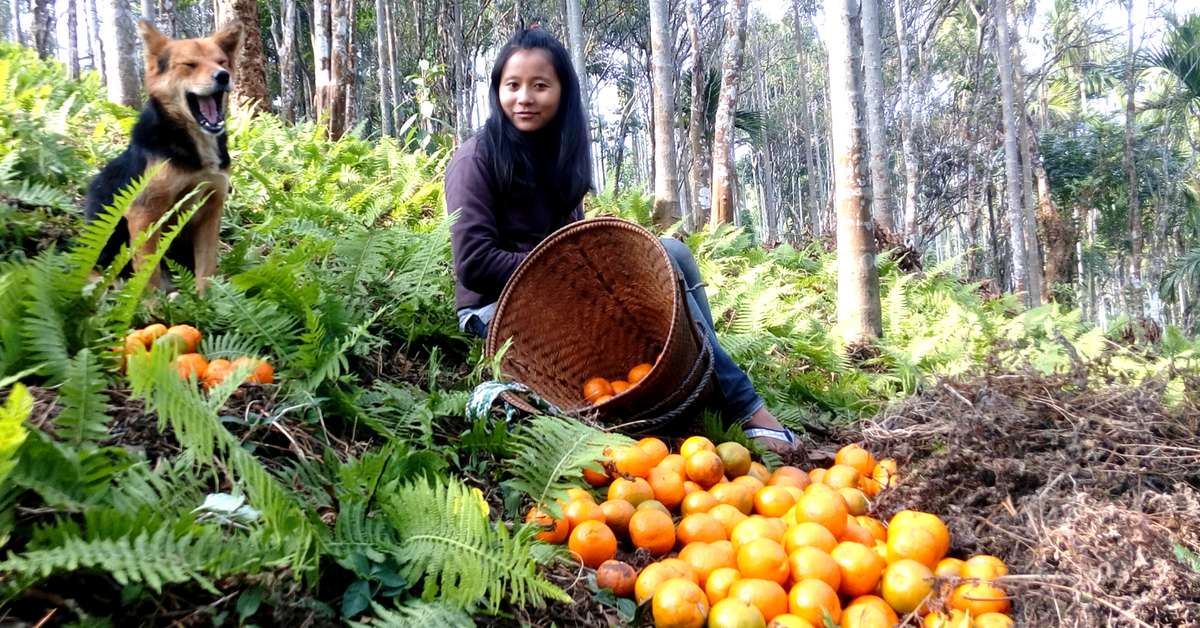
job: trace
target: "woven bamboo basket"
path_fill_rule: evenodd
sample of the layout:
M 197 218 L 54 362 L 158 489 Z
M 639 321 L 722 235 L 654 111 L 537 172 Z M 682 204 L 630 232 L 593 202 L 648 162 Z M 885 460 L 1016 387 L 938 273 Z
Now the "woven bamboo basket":
M 536 394 L 568 413 L 589 415 L 617 429 L 634 434 L 670 431 L 676 423 L 693 419 L 713 389 L 712 354 L 706 336 L 691 318 L 683 289 L 664 247 L 653 234 L 632 222 L 614 218 L 599 218 L 571 224 L 548 237 L 525 258 L 502 292 L 488 335 L 486 353 L 493 357 L 510 337 L 513 343 L 503 355 L 500 367 L 508 379 L 528 385 Z M 583 385 L 591 379 L 625 380 L 630 369 L 643 362 L 655 365 L 644 380 L 609 401 L 593 406 L 583 396 Z M 536 411 L 517 397 L 506 393 L 506 400 L 528 411 Z

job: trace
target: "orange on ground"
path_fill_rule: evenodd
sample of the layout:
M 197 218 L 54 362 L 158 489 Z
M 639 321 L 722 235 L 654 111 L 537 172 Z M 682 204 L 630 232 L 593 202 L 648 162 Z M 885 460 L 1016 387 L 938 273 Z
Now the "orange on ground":
M 886 541 L 887 537 L 887 530 L 883 523 L 874 518 L 865 515 L 855 517 L 857 523 L 861 526 L 869 531 L 879 541 Z
M 610 385 L 613 390 L 613 396 L 618 395 L 628 390 L 631 386 L 628 382 L 621 380 L 611 381 Z
M 650 458 L 652 468 L 658 466 L 670 453 L 666 444 L 660 439 L 653 437 L 647 437 L 638 441 L 636 445 L 644 450 Z
M 686 458 L 678 454 L 669 454 L 660 462 L 656 466 L 659 468 L 675 472 L 680 475 L 681 478 L 686 481 L 690 479 L 686 474 Z
M 801 488 L 801 484 L 789 476 L 781 476 L 779 477 L 773 477 L 767 482 L 766 486 L 773 486 L 797 488 Z
M 704 491 L 704 489 L 698 484 L 690 480 L 684 480 L 684 488 L 685 496 L 693 492 L 700 491 Z
M 789 612 L 811 623 L 815 626 L 824 626 L 823 612 L 827 612 L 836 624 L 840 620 L 842 608 L 836 591 L 825 582 L 817 579 L 806 579 L 793 586 L 788 596 L 788 602 Z
M 871 606 L 879 610 L 886 616 L 890 623 L 889 625 L 895 625 L 900 621 L 896 611 L 890 607 L 885 600 L 876 595 L 864 595 L 852 599 L 844 608 L 843 613 L 851 607 L 865 605 Z
M 828 471 L 827 469 L 818 467 L 813 469 L 808 472 L 808 474 L 812 483 L 822 483 L 825 475 Z
M 768 485 L 776 485 L 779 479 L 785 477 L 793 480 L 798 488 L 804 489 L 811 483 L 811 479 L 808 474 L 793 466 L 782 466 L 775 470 L 766 483 Z
M 715 518 L 722 526 L 725 531 L 727 539 L 731 535 L 734 527 L 739 523 L 748 517 L 734 506 L 729 504 L 718 504 L 708 511 L 708 514 Z
M 841 585 L 838 592 L 848 595 L 853 596 L 865 595 L 872 592 L 880 580 L 884 563 L 875 552 L 866 546 L 853 542 L 840 542 L 829 555 L 837 562 L 841 573 Z
M 889 564 L 906 559 L 912 559 L 932 569 L 936 567 L 942 556 L 938 552 L 937 543 L 932 533 L 921 525 L 904 525 L 890 528 L 887 543 L 887 560 Z
M 653 556 L 660 556 L 670 551 L 675 546 L 675 529 L 670 516 L 654 509 L 645 509 L 635 512 L 629 523 L 629 533 L 634 546 L 647 549 Z
M 738 598 L 751 605 L 755 606 L 763 615 L 765 620 L 769 622 L 777 616 L 788 612 L 788 597 L 782 586 L 775 582 L 767 580 L 752 578 L 742 578 L 734 583 L 729 589 L 727 597 Z
M 773 540 L 764 538 L 757 538 L 747 542 L 740 547 L 737 552 L 737 567 L 745 578 L 757 578 L 776 582 L 781 585 L 785 583 L 790 573 L 790 568 L 787 554 L 779 543 Z
M 559 544 L 566 540 L 569 533 L 569 525 L 565 519 L 554 519 L 548 514 L 538 509 L 534 508 L 529 511 L 526 518 L 526 523 L 537 524 L 546 526 L 553 525 L 553 528 L 548 528 L 544 531 L 537 534 L 536 538 L 541 541 L 554 544 Z
M 693 569 L 691 575 L 679 567 L 677 563 L 669 563 L 664 561 L 652 563 L 647 566 L 639 573 L 635 583 L 635 601 L 640 604 L 654 595 L 667 580 L 678 578 L 689 579 L 695 574 Z
M 593 520 L 605 524 L 607 519 L 604 511 L 598 505 L 593 502 L 582 499 L 577 499 L 567 504 L 563 511 L 564 515 L 567 520 L 572 531 L 585 521 Z
M 156 323 L 157 324 L 152 324 L 140 330 L 140 335 L 148 348 L 153 346 L 155 341 L 167 333 L 167 328 L 165 325 Z
M 968 559 L 965 563 L 962 564 L 958 576 L 965 578 L 978 578 L 984 580 L 990 580 L 996 577 L 1008 574 L 1008 568 L 1001 560 L 993 556 L 987 555 L 978 555 Z
M 978 616 L 989 612 L 1008 613 L 1011 605 L 1004 591 L 988 583 L 973 584 L 969 583 L 956 587 L 947 602 L 948 608 L 961 610 L 973 616 Z
M 251 365 L 255 368 L 245 381 L 247 382 L 263 384 L 270 384 L 274 382 L 274 370 L 272 366 L 265 361 L 246 357 L 241 357 L 234 360 L 231 365 L 235 369 L 247 364 Z
M 568 543 L 568 547 L 573 554 L 578 556 L 583 565 L 590 568 L 596 568 L 606 561 L 611 560 L 615 554 L 617 545 L 616 537 L 606 524 L 601 521 L 590 520 L 582 522 L 572 530 Z
M 629 598 L 634 595 L 637 572 L 628 564 L 614 560 L 607 560 L 596 569 L 596 583 L 598 589 L 611 589 L 617 597 Z
M 851 467 L 844 465 L 835 465 L 828 470 L 823 479 L 823 483 L 834 489 L 847 488 L 858 488 L 861 480 L 861 474 Z
M 655 509 L 669 516 L 672 516 L 671 511 L 664 505 L 660 502 L 656 500 L 646 500 L 637 506 L 635 510 L 641 510 L 649 508 Z
M 707 489 L 715 485 L 724 478 L 724 466 L 718 455 L 711 451 L 701 450 L 687 457 L 685 469 L 689 479 L 694 481 L 702 487 Z
M 793 496 L 794 501 L 798 503 L 805 495 L 804 491 L 798 488 L 789 486 L 782 487 Z
M 606 486 L 613 479 L 605 472 L 594 471 L 585 467 L 582 472 L 583 478 L 588 484 L 594 487 L 599 487 Z
M 653 365 L 647 363 L 643 363 L 636 366 L 628 372 L 627 380 L 631 386 L 638 384 L 641 381 L 649 374 L 653 367 Z
M 652 610 L 656 628 L 702 628 L 708 620 L 709 605 L 703 590 L 696 584 L 688 580 L 676 578 L 666 581 L 653 597 Z
M 744 515 L 750 515 L 754 509 L 754 494 L 746 484 L 734 482 L 716 484 L 709 491 L 720 504 L 732 505 Z
M 916 610 L 922 615 L 926 613 L 925 599 L 932 591 L 933 570 L 927 566 L 912 560 L 905 559 L 889 564 L 884 570 L 881 583 L 881 595 L 888 604 L 899 613 L 906 614 Z
M 866 494 L 862 491 L 856 488 L 845 487 L 837 490 L 838 493 L 842 495 L 847 504 L 848 513 L 853 516 L 865 516 L 869 510 L 869 503 Z
M 722 541 L 717 541 L 709 544 L 715 547 L 721 547 L 727 549 L 732 555 L 736 556 L 733 549 L 732 543 L 727 540 Z
M 569 502 L 581 499 L 592 503 L 596 503 L 594 496 L 589 492 L 580 488 L 568 488 L 567 491 L 568 496 L 567 501 Z
M 839 567 L 829 554 L 822 550 L 811 546 L 804 546 L 791 553 L 788 559 L 792 581 L 797 583 L 809 579 L 815 579 L 823 581 L 836 591 L 840 586 L 841 575 Z
M 675 510 L 682 502 L 685 495 L 683 480 L 677 473 L 657 467 L 650 470 L 648 482 L 654 494 L 654 498 L 662 503 L 670 510 Z
M 762 463 L 752 462 L 750 469 L 747 474 L 765 484 L 769 480 L 771 473 Z
M 710 611 L 708 622 L 708 628 L 766 628 L 765 619 L 760 611 L 755 607 L 738 598 L 726 598 L 713 605 Z
M 846 526 L 846 519 L 848 515 L 844 499 L 836 493 L 816 491 L 811 494 L 805 496 L 797 505 L 795 516 L 797 523 L 809 521 L 822 525 L 836 537 L 840 537 Z
M 739 477 L 735 477 L 731 482 L 735 484 L 743 485 L 749 488 L 752 494 L 766 486 L 762 481 L 752 475 L 744 475 Z
M 623 536 L 627 535 L 629 522 L 635 512 L 635 507 L 628 501 L 621 499 L 615 500 L 608 500 L 600 504 L 600 508 L 604 512 L 605 518 L 605 522 L 614 533 Z
M 934 570 L 935 575 L 940 576 L 956 576 L 960 575 L 960 571 L 964 561 L 956 558 L 948 557 L 941 560 L 937 565 Z
M 660 561 L 661 563 L 672 567 L 683 575 L 677 576 L 699 584 L 699 573 L 688 563 L 678 558 L 665 558 Z
M 923 618 L 927 628 L 973 628 L 974 624 L 971 617 L 959 610 L 952 610 L 949 615 L 942 613 L 930 613 Z
M 701 436 L 693 436 L 686 439 L 682 444 L 680 448 L 680 455 L 686 459 L 697 452 L 703 450 L 715 453 L 716 449 L 715 445 L 708 438 Z
M 766 628 L 817 628 L 813 624 L 793 614 L 788 613 L 775 617 Z
M 595 404 L 599 398 L 606 396 L 612 396 L 614 392 L 608 380 L 601 378 L 594 378 L 585 383 L 583 390 L 584 398 L 589 402 Z
M 676 534 L 678 544 L 684 546 L 695 542 L 710 543 L 727 539 L 727 535 L 720 523 L 716 518 L 707 513 L 696 513 L 685 516 L 678 524 Z
M 728 592 L 733 583 L 741 579 L 741 574 L 735 568 L 727 567 L 725 568 L 719 568 L 710 573 L 705 584 L 705 591 L 711 605 L 714 605 L 728 596 Z
M 180 355 L 173 361 L 178 371 L 180 378 L 186 381 L 190 379 L 194 373 L 197 380 L 202 382 L 208 367 L 208 363 L 203 356 L 197 353 L 185 353 Z
M 695 571 L 699 579 L 699 584 L 704 587 L 712 573 L 718 569 L 727 568 L 736 568 L 736 559 L 732 550 L 724 547 L 701 542 L 693 542 L 685 546 L 680 552 L 678 558 L 691 566 Z
M 618 472 L 639 478 L 647 478 L 652 467 L 650 456 L 640 446 L 632 445 L 631 446 L 619 447 L 611 451 L 606 450 Z
M 769 517 L 781 517 L 796 504 L 796 498 L 782 486 L 773 485 L 764 487 L 754 495 L 754 505 L 756 513 Z
M 636 507 L 644 501 L 654 499 L 654 494 L 653 490 L 647 481 L 641 478 L 636 478 L 632 481 L 624 478 L 617 478 L 608 488 L 607 496 L 609 500 L 623 499 L 629 502 Z
M 750 452 L 747 448 L 740 444 L 735 442 L 725 442 L 717 446 L 715 451 L 722 460 L 726 474 L 731 478 L 735 478 L 743 476 L 749 472 L 752 461 Z
M 203 382 L 205 389 L 209 389 L 223 382 L 234 370 L 230 362 L 223 359 L 217 359 L 210 362 L 206 371 L 204 380 Z
M 928 530 L 935 538 L 939 560 L 947 554 L 950 544 L 949 533 L 945 525 L 935 514 L 906 510 L 898 513 L 891 519 L 888 526 L 890 535 L 892 531 L 910 524 L 916 524 Z
M 876 466 L 876 462 L 871 454 L 861 447 L 855 444 L 850 444 L 840 449 L 835 457 L 835 464 L 846 465 L 855 469 L 862 475 L 869 476 Z
M 813 483 L 804 490 L 804 494 L 808 495 L 820 492 L 841 495 L 824 483 Z M 843 502 L 844 504 L 844 497 Z
M 761 538 L 769 539 L 778 543 L 782 541 L 783 534 L 778 527 L 766 518 L 750 517 L 734 526 L 729 539 L 735 552 L 740 551 L 741 547 L 750 541 Z
M 167 334 L 174 334 L 184 338 L 187 343 L 187 353 L 192 353 L 196 351 L 202 339 L 201 333 L 194 327 L 190 325 L 182 324 L 170 327 L 166 331 Z
M 1014 628 L 1014 622 L 1009 616 L 1001 613 L 989 612 L 975 617 L 975 624 L 976 628 Z
M 707 492 L 702 490 L 689 493 L 685 496 L 681 505 L 681 514 L 686 515 L 701 513 L 706 513 L 714 507 L 718 505 L 717 499 Z
M 873 547 L 878 541 L 872 533 L 855 522 L 852 523 L 848 521 L 844 531 L 838 541 L 850 541 L 858 543 L 868 547 Z
M 860 604 L 860 605 L 848 607 L 844 610 L 840 624 L 840 628 L 891 628 L 895 625 L 884 612 L 872 605 Z
M 838 541 L 828 529 L 816 522 L 804 522 L 788 529 L 784 536 L 783 542 L 786 552 L 793 553 L 802 547 L 809 546 L 814 547 L 826 553 L 832 552 L 837 545 Z

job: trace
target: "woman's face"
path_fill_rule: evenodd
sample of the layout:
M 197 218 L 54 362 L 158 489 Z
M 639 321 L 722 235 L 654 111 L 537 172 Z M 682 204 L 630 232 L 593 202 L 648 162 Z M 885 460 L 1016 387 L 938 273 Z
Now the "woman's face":
M 557 116 L 562 92 L 562 87 L 548 53 L 541 49 L 517 50 L 511 55 L 503 68 L 499 90 L 499 99 L 504 113 L 516 128 L 525 132 L 537 131 L 548 125 Z

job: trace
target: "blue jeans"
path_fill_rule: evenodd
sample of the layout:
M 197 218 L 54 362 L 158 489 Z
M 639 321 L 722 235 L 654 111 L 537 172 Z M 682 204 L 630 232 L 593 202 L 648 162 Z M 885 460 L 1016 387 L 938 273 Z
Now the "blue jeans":
M 682 242 L 671 238 L 660 238 L 673 265 L 683 276 L 689 309 L 694 320 L 702 324 L 713 349 L 714 367 L 718 387 L 724 398 L 728 415 L 739 423 L 747 421 L 752 414 L 764 406 L 764 402 L 755 391 L 752 383 L 746 374 L 721 347 L 716 336 L 714 323 L 698 265 L 689 247 Z M 488 306 L 471 310 L 465 309 L 459 311 L 460 329 L 471 332 L 482 338 L 486 338 L 495 307 Z

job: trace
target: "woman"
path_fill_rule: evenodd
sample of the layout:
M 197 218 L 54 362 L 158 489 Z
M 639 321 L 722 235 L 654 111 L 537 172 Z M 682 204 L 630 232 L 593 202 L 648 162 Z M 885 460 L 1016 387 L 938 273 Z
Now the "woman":
M 450 232 L 456 275 L 456 299 L 460 328 L 485 338 L 503 288 L 525 256 L 552 232 L 584 217 L 581 201 L 592 185 L 587 123 L 578 80 L 565 47 L 542 29 L 535 27 L 518 32 L 501 50 L 492 71 L 489 96 L 491 111 L 483 130 L 458 148 L 445 174 L 445 194 L 448 212 L 461 211 Z M 768 412 L 747 376 L 718 345 L 710 309 L 695 259 L 686 245 L 676 240 L 662 239 L 668 253 L 690 287 L 687 301 L 694 318 L 705 323 L 715 354 L 715 372 L 729 413 L 744 425 L 746 435 L 777 452 L 794 450 L 795 438 Z

